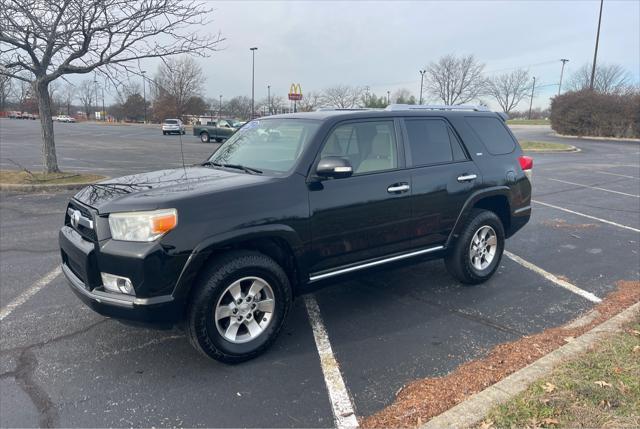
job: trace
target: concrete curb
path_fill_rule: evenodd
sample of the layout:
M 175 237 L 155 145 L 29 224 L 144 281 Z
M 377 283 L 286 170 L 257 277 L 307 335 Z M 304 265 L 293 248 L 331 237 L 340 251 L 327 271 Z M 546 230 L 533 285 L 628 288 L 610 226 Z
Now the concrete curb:
M 14 192 L 27 193 L 48 192 L 52 192 L 70 190 L 79 190 L 87 186 L 99 182 L 86 182 L 82 183 L 54 184 L 0 184 L 0 192 Z M 109 179 L 111 177 L 105 177 L 100 179 L 100 181 Z
M 478 424 L 494 406 L 504 403 L 516 395 L 526 390 L 528 386 L 540 378 L 549 375 L 554 368 L 566 360 L 586 351 L 605 336 L 619 331 L 621 327 L 629 322 L 640 313 L 640 303 L 636 303 L 622 312 L 592 329 L 569 343 L 555 350 L 527 366 L 519 370 L 495 384 L 476 394 L 445 412 L 433 418 L 421 427 L 421 429 L 460 428 L 467 428 Z
M 609 137 L 587 136 L 578 136 L 564 135 L 556 133 L 550 134 L 555 137 L 571 139 L 590 140 L 599 140 L 625 142 L 631 142 L 640 143 L 640 139 L 632 138 L 619 138 Z
M 543 153 L 549 154 L 547 153 L 572 153 L 581 152 L 582 150 L 573 145 L 569 145 L 569 148 L 565 149 L 550 149 L 532 150 L 528 150 L 524 149 L 522 150 L 526 153 L 538 154 Z

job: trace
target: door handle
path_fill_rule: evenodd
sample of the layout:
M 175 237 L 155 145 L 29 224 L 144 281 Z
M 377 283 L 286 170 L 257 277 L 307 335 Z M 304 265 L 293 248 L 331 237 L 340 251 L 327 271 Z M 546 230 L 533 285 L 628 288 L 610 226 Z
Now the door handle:
M 405 192 L 410 190 L 410 186 L 408 184 L 404 184 L 400 183 L 402 184 L 395 184 L 388 187 L 387 190 L 388 193 L 392 193 Z
M 466 175 L 462 175 L 457 178 L 457 181 L 463 183 L 461 182 L 465 182 L 473 180 L 477 178 L 477 175 L 475 174 L 464 174 Z

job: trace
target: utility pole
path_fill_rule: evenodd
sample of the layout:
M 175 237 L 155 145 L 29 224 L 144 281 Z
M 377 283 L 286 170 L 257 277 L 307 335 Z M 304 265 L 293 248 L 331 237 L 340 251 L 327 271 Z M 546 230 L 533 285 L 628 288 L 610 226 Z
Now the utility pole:
M 388 89 L 387 94 L 387 104 L 390 105 L 390 92 Z
M 147 121 L 147 113 L 146 96 L 146 92 L 145 77 L 146 71 L 141 71 L 142 76 L 143 90 L 143 94 L 144 114 L 144 122 L 146 125 Z
M 533 80 L 533 82 L 531 94 L 529 111 L 528 116 L 529 121 L 531 118 L 532 104 L 534 93 L 535 87 L 535 83 L 536 79 L 534 75 Z
M 269 115 L 272 115 L 272 109 L 270 93 L 270 85 L 268 85 L 268 109 Z
M 601 0 L 600 5 L 599 17 L 597 31 L 596 41 L 592 69 L 590 81 L 590 90 L 594 90 L 594 82 L 596 67 L 597 56 L 598 50 L 600 32 L 601 24 L 602 11 L 603 5 L 603 0 Z
M 222 102 L 222 95 L 219 95 L 219 105 L 218 116 L 218 120 L 219 122 L 221 118 Z
M 250 119 L 254 119 L 254 108 L 255 94 L 254 90 L 255 78 L 255 51 L 259 48 L 255 47 L 251 47 L 250 49 L 252 52 L 252 89 L 251 106 L 251 110 Z
M 561 91 L 562 82 L 563 78 L 563 74 L 566 62 L 569 62 L 569 59 L 560 59 L 561 63 L 562 61 L 562 66 L 561 71 L 559 85 L 558 91 L 558 95 L 560 95 Z
M 419 104 L 422 105 L 423 101 L 423 84 L 424 76 L 426 72 L 426 70 L 420 70 L 421 79 L 420 90 L 419 100 Z
M 105 105 L 104 88 L 104 84 L 102 87 L 102 110 L 101 114 L 103 122 L 106 122 L 106 114 Z
M 98 82 L 96 78 L 94 78 L 94 84 L 95 98 L 96 102 L 95 106 L 97 109 L 99 105 L 98 96 Z M 94 119 L 98 119 L 96 118 L 95 117 L 95 111 L 94 113 Z

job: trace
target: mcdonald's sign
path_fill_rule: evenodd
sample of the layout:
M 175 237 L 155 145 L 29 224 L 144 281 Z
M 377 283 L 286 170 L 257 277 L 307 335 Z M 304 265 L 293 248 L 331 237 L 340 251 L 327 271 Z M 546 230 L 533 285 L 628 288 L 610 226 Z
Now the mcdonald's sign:
M 290 90 L 288 94 L 288 99 L 294 101 L 301 100 L 303 97 L 301 87 L 299 83 L 298 84 L 292 83 L 290 87 Z

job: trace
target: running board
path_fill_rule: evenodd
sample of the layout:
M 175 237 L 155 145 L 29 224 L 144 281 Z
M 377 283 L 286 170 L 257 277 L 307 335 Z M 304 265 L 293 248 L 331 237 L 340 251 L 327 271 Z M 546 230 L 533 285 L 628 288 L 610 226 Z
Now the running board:
M 344 274 L 380 265 L 392 262 L 417 256 L 433 252 L 444 249 L 444 246 L 437 246 L 433 247 L 411 252 L 365 263 L 360 264 L 337 270 L 315 275 L 311 275 L 309 279 L 309 283 Z

